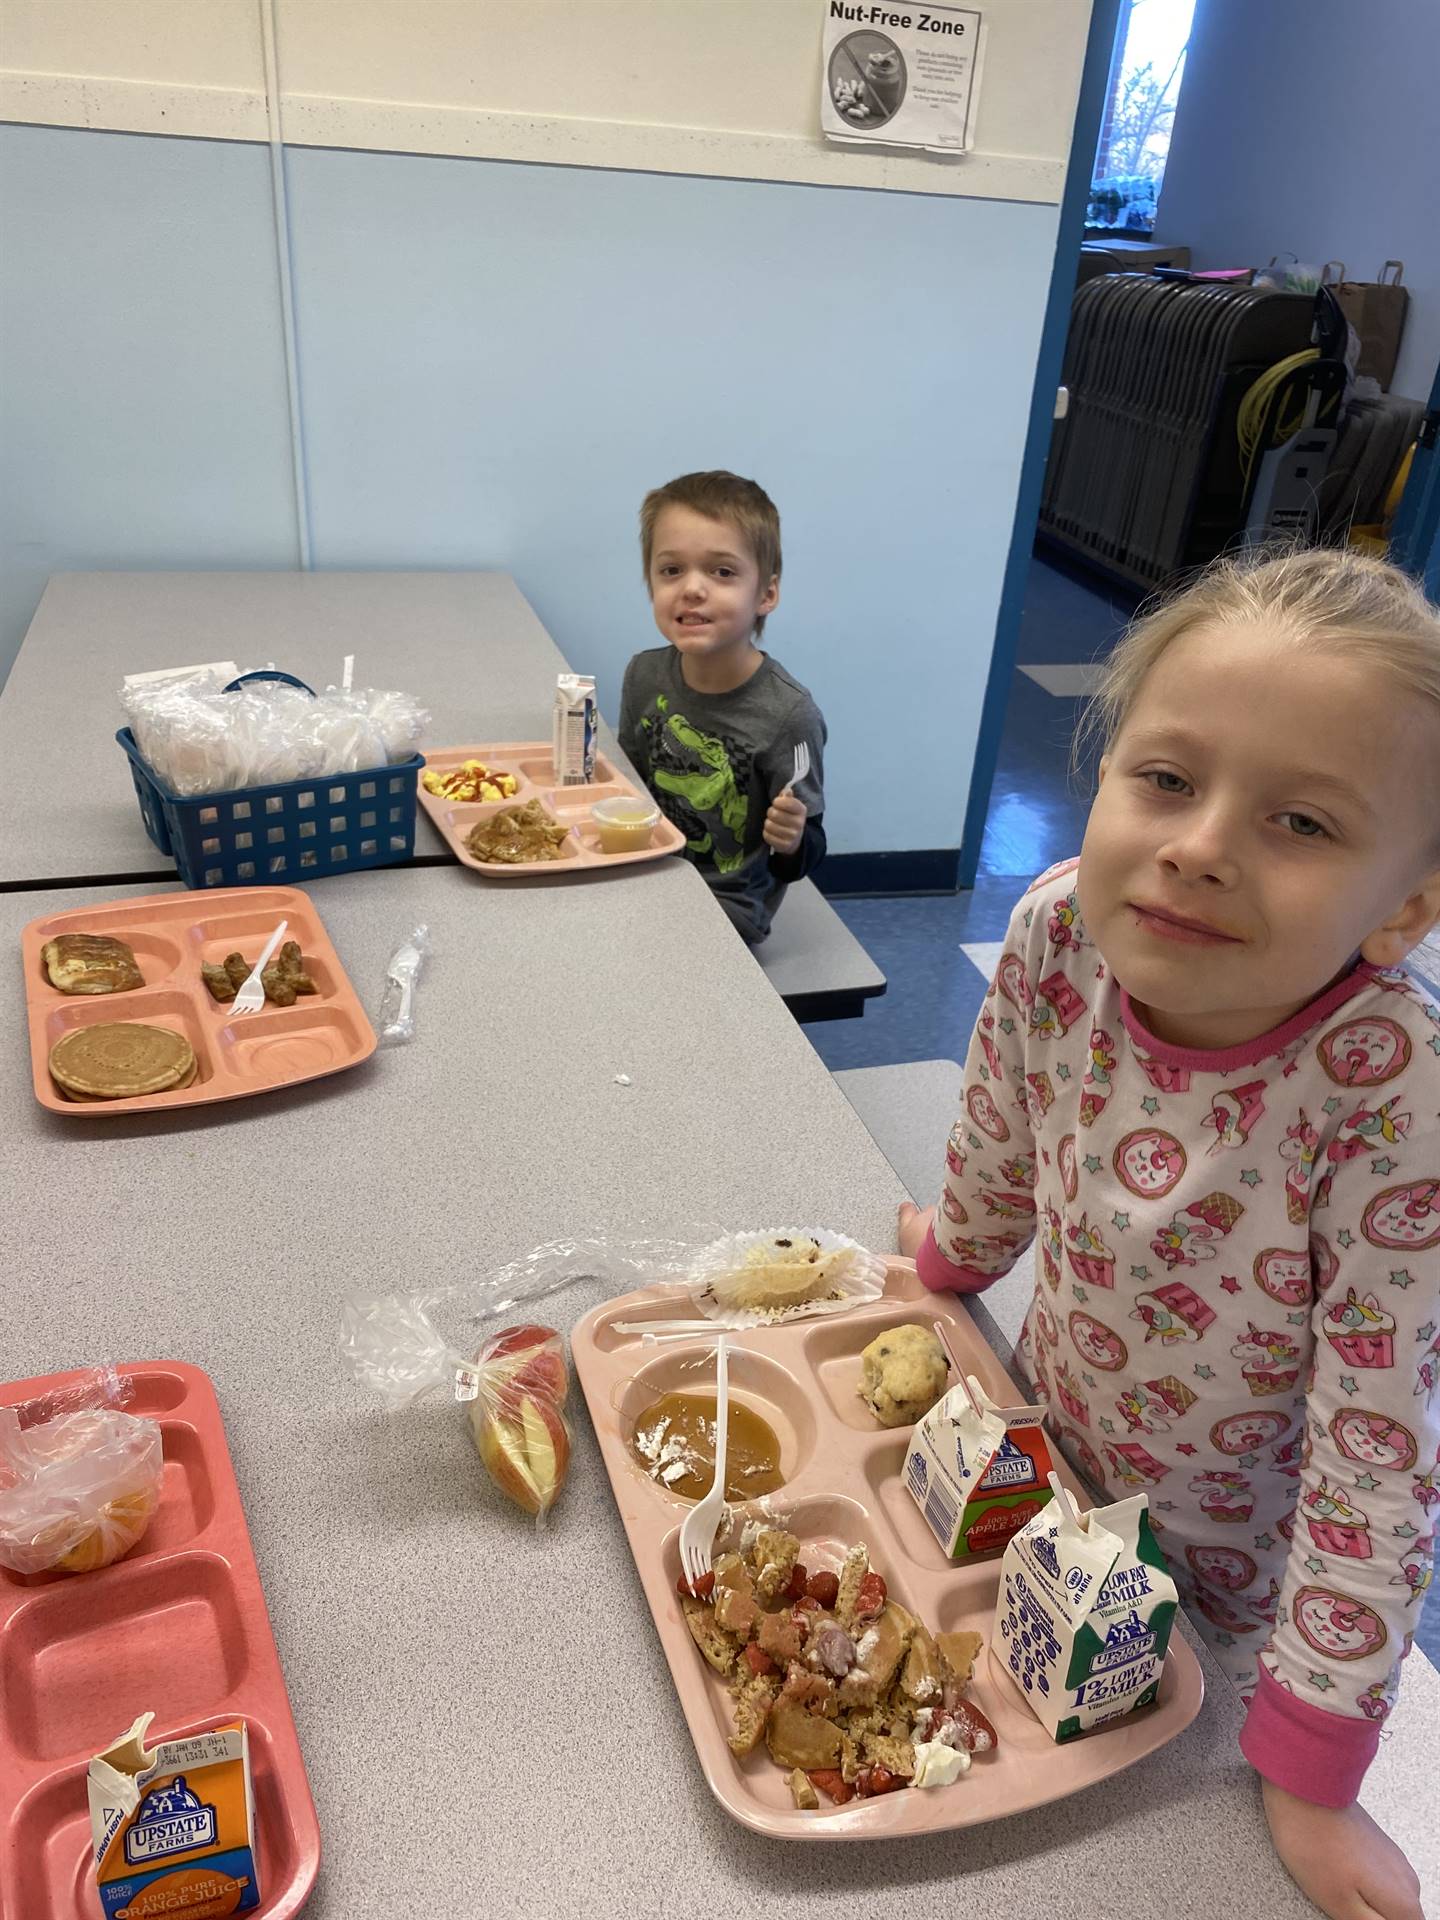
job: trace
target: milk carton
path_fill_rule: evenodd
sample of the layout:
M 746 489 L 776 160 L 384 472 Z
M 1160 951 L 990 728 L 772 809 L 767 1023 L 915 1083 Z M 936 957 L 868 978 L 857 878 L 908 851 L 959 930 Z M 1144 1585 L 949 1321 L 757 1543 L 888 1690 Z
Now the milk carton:
M 154 1714 L 144 1714 L 120 1741 L 90 1762 L 87 1784 L 99 1896 L 103 1914 L 131 1920 L 201 1920 L 202 1916 L 248 1912 L 260 1901 L 254 1842 L 254 1813 L 247 1731 L 242 1720 L 191 1737 L 161 1741 L 148 1753 L 142 1744 Z
M 1150 1527 L 1144 1493 L 1080 1515 L 1052 1475 L 1058 1497 L 1011 1540 L 1003 1560 L 992 1647 L 1056 1742 L 1119 1718 L 1155 1699 L 1177 1604 L 1177 1590 Z
M 950 1390 L 914 1429 L 905 1462 L 905 1482 L 944 1552 L 954 1560 L 966 1560 L 999 1550 L 1052 1499 L 1048 1479 L 1052 1464 L 1042 1426 L 1043 1410 L 1029 1406 L 999 1407 L 972 1375 Z
M 553 730 L 553 757 L 556 782 L 561 785 L 587 784 L 593 782 L 598 718 L 594 677 L 568 674 L 558 675 L 554 701 Z

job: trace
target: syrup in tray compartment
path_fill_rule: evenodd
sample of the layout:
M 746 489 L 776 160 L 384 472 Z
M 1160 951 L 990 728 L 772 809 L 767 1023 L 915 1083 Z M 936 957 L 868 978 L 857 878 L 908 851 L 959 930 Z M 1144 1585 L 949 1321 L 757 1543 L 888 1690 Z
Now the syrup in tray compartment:
M 631 1434 L 631 1448 L 647 1474 L 669 1491 L 684 1499 L 699 1500 L 709 1492 L 715 1472 L 716 1395 L 666 1392 L 638 1416 Z M 779 1439 L 769 1424 L 753 1410 L 732 1398 L 729 1408 L 725 1498 L 742 1502 L 776 1490 L 783 1484 Z

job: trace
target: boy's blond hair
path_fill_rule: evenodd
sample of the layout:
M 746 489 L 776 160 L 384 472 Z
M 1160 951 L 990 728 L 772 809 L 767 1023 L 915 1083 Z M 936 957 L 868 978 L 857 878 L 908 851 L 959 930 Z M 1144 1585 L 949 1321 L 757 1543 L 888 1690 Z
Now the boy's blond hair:
M 639 514 L 644 578 L 649 585 L 655 525 L 662 510 L 669 505 L 683 506 L 708 518 L 727 522 L 737 530 L 755 560 L 762 589 L 781 575 L 782 563 L 779 512 L 759 484 L 722 469 L 685 474 L 646 494 Z M 757 637 L 764 631 L 765 615 L 758 616 L 754 630 Z
M 1103 753 L 1111 748 L 1150 670 L 1175 639 L 1199 626 L 1265 625 L 1303 650 L 1324 650 L 1366 660 L 1406 690 L 1428 701 L 1440 716 L 1440 614 L 1413 579 L 1392 564 L 1348 548 L 1269 548 L 1216 560 L 1177 592 L 1137 618 L 1107 659 L 1076 735 L 1076 763 L 1093 744 Z

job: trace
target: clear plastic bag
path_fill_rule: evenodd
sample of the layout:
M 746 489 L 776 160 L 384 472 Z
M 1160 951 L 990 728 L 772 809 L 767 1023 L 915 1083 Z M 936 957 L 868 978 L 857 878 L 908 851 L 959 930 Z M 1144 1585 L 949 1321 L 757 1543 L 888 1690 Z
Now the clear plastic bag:
M 408 1043 L 414 1036 L 415 1026 L 413 1008 L 414 993 L 424 960 L 430 950 L 429 925 L 422 923 L 415 927 L 409 938 L 392 956 L 388 964 L 378 1024 L 379 1044 L 388 1046 Z
M 124 1412 L 131 1386 L 110 1367 L 91 1369 L 80 1381 L 18 1406 L 0 1409 L 0 1565 L 24 1575 L 53 1571 L 86 1572 L 111 1564 L 140 1541 L 158 1502 L 163 1471 L 162 1435 L 157 1422 Z
M 619 1243 L 597 1237 L 553 1241 L 473 1282 L 410 1295 L 350 1296 L 343 1302 L 340 1348 L 348 1372 L 394 1413 L 429 1398 L 442 1397 L 466 1404 L 478 1453 L 497 1487 L 543 1524 L 566 1476 L 571 1433 L 563 1411 L 568 1385 L 562 1337 L 553 1329 L 526 1322 L 487 1335 L 480 1331 L 500 1317 L 571 1288 L 584 1286 L 598 1299 L 635 1284 L 673 1284 L 696 1249 L 691 1242 L 656 1240 Z
M 178 794 L 185 796 L 354 772 L 408 758 L 430 723 L 429 713 L 410 695 L 388 690 L 329 691 L 318 695 L 280 680 L 253 680 L 229 693 L 212 676 L 176 683 L 125 687 L 120 702 L 146 763 Z

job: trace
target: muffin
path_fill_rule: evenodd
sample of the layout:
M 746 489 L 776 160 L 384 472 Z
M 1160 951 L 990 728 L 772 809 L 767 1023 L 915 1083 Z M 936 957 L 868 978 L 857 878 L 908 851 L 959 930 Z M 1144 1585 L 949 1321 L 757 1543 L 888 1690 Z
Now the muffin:
M 918 1325 L 903 1325 L 880 1334 L 862 1353 L 862 1376 L 857 1391 L 881 1426 L 892 1428 L 915 1424 L 933 1407 L 946 1390 L 948 1363 L 940 1343 L 928 1328 Z

